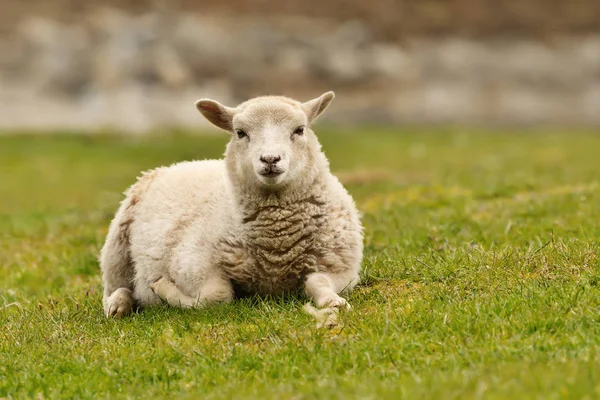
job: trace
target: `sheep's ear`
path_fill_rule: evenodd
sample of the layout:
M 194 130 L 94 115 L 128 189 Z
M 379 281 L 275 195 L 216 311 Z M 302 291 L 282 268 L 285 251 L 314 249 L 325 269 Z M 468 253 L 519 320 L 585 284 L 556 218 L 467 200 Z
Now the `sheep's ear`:
M 203 114 L 206 119 L 216 126 L 224 130 L 231 132 L 233 131 L 232 121 L 235 110 L 225 106 L 216 101 L 209 99 L 201 99 L 196 102 L 197 109 Z
M 308 118 L 308 122 L 311 123 L 316 120 L 329 105 L 335 96 L 334 91 L 330 91 L 325 93 L 319 97 L 309 101 L 302 104 L 302 106 Z

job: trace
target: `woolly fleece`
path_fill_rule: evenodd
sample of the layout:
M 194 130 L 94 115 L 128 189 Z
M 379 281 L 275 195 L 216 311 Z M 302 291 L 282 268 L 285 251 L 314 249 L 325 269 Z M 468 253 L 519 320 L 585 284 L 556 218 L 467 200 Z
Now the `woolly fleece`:
M 199 100 L 196 107 L 213 124 L 232 133 L 223 160 L 212 160 L 185 162 L 145 172 L 128 191 L 110 227 L 100 258 L 104 287 L 103 306 L 107 316 L 122 316 L 130 313 L 135 305 L 146 306 L 166 301 L 171 305 L 186 307 L 202 306 L 217 301 L 231 302 L 235 293 L 275 295 L 302 288 L 318 307 L 343 307 L 348 305 L 339 294 L 354 287 L 358 281 L 363 248 L 362 226 L 354 202 L 337 178 L 331 174 L 328 162 L 314 133 L 309 127 L 327 107 L 335 95 L 329 92 L 304 104 L 285 97 L 268 96 L 252 99 L 235 108 L 226 107 L 213 100 Z

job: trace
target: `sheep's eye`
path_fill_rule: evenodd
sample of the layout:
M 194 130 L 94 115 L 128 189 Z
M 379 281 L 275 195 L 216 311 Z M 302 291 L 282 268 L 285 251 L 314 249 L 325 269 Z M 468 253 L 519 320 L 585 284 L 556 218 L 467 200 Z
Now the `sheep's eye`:
M 305 127 L 303 126 L 299 126 L 293 133 L 297 135 L 302 135 L 304 132 Z
M 236 131 L 235 131 L 239 139 L 242 139 L 248 137 L 248 136 L 244 131 L 240 129 L 236 129 Z

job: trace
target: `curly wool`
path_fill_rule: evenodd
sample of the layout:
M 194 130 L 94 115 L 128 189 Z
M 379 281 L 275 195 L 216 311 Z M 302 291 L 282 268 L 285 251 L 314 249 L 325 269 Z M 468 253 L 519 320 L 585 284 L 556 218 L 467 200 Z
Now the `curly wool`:
M 357 242 L 361 237 L 360 228 L 357 223 L 354 230 L 341 229 L 355 222 L 350 214 L 333 201 L 328 201 L 326 188 L 321 184 L 315 184 L 310 191 L 295 194 L 289 198 L 279 198 L 273 195 L 266 198 L 259 198 L 254 202 L 244 202 L 242 223 L 218 243 L 215 262 L 221 266 L 228 276 L 247 292 L 263 294 L 276 294 L 298 288 L 305 276 L 312 272 L 337 272 L 346 266 L 353 266 L 360 261 L 358 255 L 360 250 L 357 245 L 352 251 L 344 251 L 347 243 Z

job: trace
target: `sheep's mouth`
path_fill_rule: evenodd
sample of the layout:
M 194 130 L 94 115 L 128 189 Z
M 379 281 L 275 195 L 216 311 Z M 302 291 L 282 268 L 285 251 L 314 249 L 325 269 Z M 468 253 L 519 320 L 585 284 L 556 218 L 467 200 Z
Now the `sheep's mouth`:
M 266 171 L 264 171 L 260 172 L 260 175 L 266 177 L 275 177 L 282 174 L 285 171 L 268 170 Z

